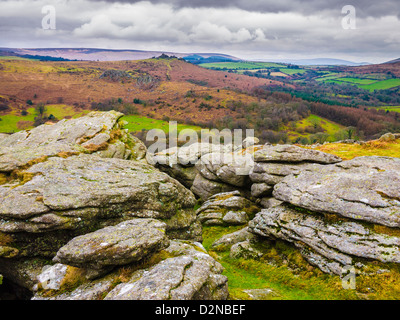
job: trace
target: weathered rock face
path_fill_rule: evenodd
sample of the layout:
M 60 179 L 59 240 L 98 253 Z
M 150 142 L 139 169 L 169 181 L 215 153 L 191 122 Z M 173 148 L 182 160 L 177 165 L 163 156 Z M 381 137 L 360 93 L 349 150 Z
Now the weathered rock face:
M 242 172 L 246 164 L 246 160 L 251 161 L 251 159 L 243 157 L 236 153 L 209 153 L 201 157 L 201 159 L 197 162 L 196 166 L 198 170 L 202 176 L 209 180 L 226 183 L 227 184 L 238 187 L 244 187 L 249 185 L 250 181 L 248 176 L 250 169 L 246 172 Z
M 317 266 L 324 272 L 342 275 L 342 266 L 353 265 L 360 258 L 385 262 L 400 263 L 400 237 L 392 236 L 375 232 L 373 227 L 366 227 L 354 221 L 341 221 L 337 219 L 332 219 L 328 213 L 327 216 L 316 213 L 298 211 L 285 205 L 281 205 L 273 208 L 261 211 L 249 224 L 249 229 L 252 233 L 272 239 L 281 239 L 292 243 L 299 248 L 302 255 L 312 264 Z
M 211 152 L 225 152 L 230 146 L 226 146 L 209 143 L 194 143 L 188 146 L 170 148 L 153 154 L 148 153 L 146 156 L 148 162 L 154 165 L 162 171 L 167 173 L 176 179 L 189 189 L 192 185 L 197 173 L 195 165 L 202 156 Z
M 58 240 L 64 242 L 69 230 L 75 235 L 107 225 L 113 225 L 122 220 L 127 220 L 133 217 L 154 218 L 165 221 L 167 225 L 167 233 L 181 230 L 183 234 L 196 224 L 196 216 L 193 209 L 195 199 L 192 193 L 175 180 L 151 166 L 138 162 L 119 159 L 107 159 L 89 155 L 70 156 L 66 159 L 53 157 L 26 170 L 32 179 L 24 183 L 13 183 L 0 186 L 0 195 L 3 200 L 0 206 L 0 239 L 4 239 L 0 244 L 3 257 L 16 257 L 38 255 L 50 256 L 55 253 L 51 247 L 52 243 L 57 250 L 60 246 Z M 36 240 L 45 243 L 49 239 L 48 245 L 38 246 Z M 192 235 L 192 239 L 199 239 L 200 234 Z
M 53 260 L 60 263 L 82 268 L 97 269 L 114 266 L 128 264 L 135 261 L 139 261 L 156 252 L 169 246 L 169 240 L 165 233 L 166 224 L 160 221 L 153 219 L 133 219 L 121 223 L 115 226 L 111 226 L 74 238 L 59 250 Z
M 216 249 L 219 248 L 224 248 L 229 247 L 237 243 L 245 241 L 253 237 L 254 235 L 248 231 L 248 227 L 247 226 L 233 233 L 227 234 L 218 239 L 212 244 L 212 248 Z
M 311 163 L 299 163 L 295 164 L 291 163 L 278 163 L 256 162 L 250 176 L 251 181 L 255 184 L 264 184 L 272 188 L 276 184 L 283 180 L 283 178 L 291 174 L 296 175 L 303 171 L 308 170 L 308 168 L 318 167 L 322 165 Z
M 68 272 L 69 266 L 59 264 L 45 269 L 38 278 L 42 280 L 39 284 L 34 299 L 77 300 L 93 300 L 97 299 L 114 300 L 204 300 L 219 300 L 228 298 L 227 283 L 227 278 L 221 274 L 223 267 L 208 254 L 200 244 L 173 240 L 169 247 L 153 255 L 154 264 L 148 266 L 133 264 L 124 267 L 124 276 L 121 276 L 121 270 L 116 270 L 105 276 L 93 281 L 86 281 L 73 290 L 65 290 L 68 285 Z M 55 272 L 51 268 L 63 271 Z M 53 289 L 50 295 L 48 289 Z M 49 284 L 56 284 L 50 288 Z M 80 273 L 75 270 L 75 274 Z M 128 270 L 132 270 L 129 274 Z
M 11 172 L 29 165 L 38 161 L 43 161 L 46 157 L 65 156 L 82 153 L 95 153 L 101 156 L 128 159 L 144 159 L 146 152 L 146 148 L 142 142 L 122 129 L 122 124 L 118 121 L 124 114 L 113 111 L 108 112 L 92 112 L 86 116 L 80 118 L 68 120 L 62 120 L 55 124 L 51 125 L 42 125 L 29 131 L 21 131 L 0 139 L 0 172 Z
M 246 224 L 259 209 L 256 205 L 249 200 L 241 196 L 239 191 L 235 191 L 233 192 L 220 193 L 210 197 L 196 212 L 199 221 L 206 225 L 235 225 Z
M 276 185 L 273 194 L 278 199 L 306 209 L 318 212 L 325 212 L 337 214 L 343 217 L 380 224 L 391 227 L 400 227 L 400 159 L 385 157 L 360 157 L 334 165 L 310 168 L 296 175 L 287 176 L 281 183 Z
M 34 280 L 46 261 L 54 257 L 59 250 L 56 260 L 69 264 L 70 269 L 85 265 L 87 277 L 97 276 L 115 266 L 140 260 L 168 245 L 169 239 L 182 239 L 201 240 L 201 225 L 197 220 L 194 210 L 195 196 L 176 180 L 145 163 L 146 147 L 122 130 L 123 123 L 119 120 L 122 114 L 114 112 L 94 112 L 79 119 L 61 121 L 54 125 L 43 125 L 28 132 L 24 131 L 4 137 L 0 141 L 0 228 L 0 271 L 5 277 L 26 288 L 33 289 Z M 49 269 L 45 278 L 57 274 L 61 277 L 65 269 Z M 92 231 L 111 226 L 96 233 Z
M 200 197 L 200 199 L 204 201 L 206 200 L 213 195 L 220 193 L 234 191 L 238 189 L 238 188 L 221 182 L 213 181 L 209 180 L 205 178 L 200 174 L 197 174 L 194 181 L 192 186 L 190 189 L 193 193 Z
M 217 152 L 204 154 L 196 164 L 196 167 L 199 173 L 196 176 L 191 190 L 204 201 L 208 199 L 209 197 L 218 193 L 232 191 L 236 190 L 245 191 L 250 189 L 251 182 L 249 175 L 254 165 L 253 156 L 254 151 L 261 146 L 251 146 L 246 149 L 242 149 L 231 152 Z
M 272 195 L 273 187 L 280 182 L 287 176 L 292 174 L 296 175 L 311 168 L 319 167 L 323 164 L 336 163 L 342 160 L 335 156 L 318 151 L 306 149 L 291 145 L 279 145 L 273 146 L 268 144 L 258 149 L 254 152 L 254 158 L 255 164 L 249 176 L 252 182 L 251 193 L 252 197 L 261 198 L 269 197 Z
M 325 153 L 317 150 L 306 149 L 292 145 L 277 145 L 275 146 L 267 144 L 262 147 L 262 148 L 255 151 L 254 156 L 254 162 L 280 162 L 293 163 L 306 162 L 326 164 L 336 163 L 342 161 L 342 159 L 334 155 Z

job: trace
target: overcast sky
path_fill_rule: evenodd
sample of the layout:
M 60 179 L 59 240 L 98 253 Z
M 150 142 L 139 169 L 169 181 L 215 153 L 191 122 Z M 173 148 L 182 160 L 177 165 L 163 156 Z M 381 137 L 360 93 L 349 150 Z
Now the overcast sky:
M 231 54 L 246 59 L 315 58 L 339 58 L 355 61 L 382 62 L 400 57 L 400 5 L 399 0 L 261 0 L 163 0 L 141 1 L 47 0 L 0 0 L 0 47 L 36 48 L 41 47 L 84 47 L 118 49 L 129 49 L 186 52 L 214 52 Z M 56 30 L 42 30 L 42 20 L 47 15 L 42 13 L 42 8 L 48 4 L 56 9 Z M 341 21 L 346 15 L 341 12 L 344 5 L 353 5 L 356 10 L 356 29 L 344 29 Z

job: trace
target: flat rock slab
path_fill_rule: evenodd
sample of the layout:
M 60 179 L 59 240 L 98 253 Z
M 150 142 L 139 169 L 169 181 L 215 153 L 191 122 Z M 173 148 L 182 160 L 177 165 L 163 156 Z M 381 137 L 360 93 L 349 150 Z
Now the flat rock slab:
M 121 223 L 115 226 L 110 226 L 75 238 L 70 241 L 57 252 L 54 261 L 77 267 L 86 268 L 99 269 L 105 267 L 129 264 L 135 261 L 139 261 L 169 246 L 169 240 L 165 233 L 166 228 L 166 224 L 160 221 L 153 219 L 133 219 Z
M 274 197 L 278 199 L 312 211 L 333 213 L 348 218 L 366 221 L 392 227 L 400 227 L 400 159 L 387 157 L 359 157 L 352 160 L 333 165 L 310 168 L 300 174 L 288 176 L 275 186 L 273 193 Z
M 332 222 L 322 215 L 318 214 L 305 213 L 300 210 L 296 210 L 285 205 L 281 205 L 273 208 L 261 210 L 249 224 L 249 231 L 257 235 L 263 236 L 272 239 L 281 239 L 292 243 L 299 248 L 302 255 L 312 264 L 318 266 L 322 271 L 340 275 L 342 272 L 342 267 L 353 264 L 355 257 L 364 258 L 370 260 L 377 260 L 386 263 L 400 263 L 400 239 L 399 237 L 378 233 L 356 222 L 350 221 L 351 222 L 337 220 Z
M 289 163 L 267 162 L 256 162 L 254 167 L 250 174 L 250 178 L 253 183 L 263 183 L 270 186 L 273 186 L 283 180 L 283 178 L 291 174 L 296 175 L 311 168 L 321 166 L 320 164 L 310 163 Z
M 329 164 L 341 162 L 342 160 L 340 157 L 330 154 L 315 150 L 307 149 L 303 148 L 293 145 L 274 145 L 265 144 L 262 148 L 255 151 L 254 156 L 254 161 L 259 162 L 290 162 L 294 163 L 301 162 L 308 162 L 325 164 Z

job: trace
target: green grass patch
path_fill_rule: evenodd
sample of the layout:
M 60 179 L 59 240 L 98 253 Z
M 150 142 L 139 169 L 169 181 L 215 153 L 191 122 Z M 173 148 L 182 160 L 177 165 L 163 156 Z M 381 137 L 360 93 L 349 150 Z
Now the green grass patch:
M 378 81 L 379 80 L 373 79 L 367 79 L 357 78 L 345 77 L 343 78 L 338 78 L 335 80 L 339 81 L 346 82 L 354 84 L 367 85 L 372 84 Z
M 359 87 L 370 91 L 372 92 L 375 90 L 383 90 L 390 89 L 395 87 L 400 86 L 400 79 L 390 79 L 386 80 L 380 81 L 370 84 L 366 85 L 359 85 Z
M 400 113 L 400 106 L 383 106 L 385 107 L 370 108 L 372 109 L 383 110 L 391 112 L 396 112 Z
M 307 71 L 303 69 L 298 69 L 284 68 L 280 68 L 280 72 L 287 74 L 287 75 L 302 74 L 306 73 Z
M 16 56 L 0 56 L 0 60 L 23 60 L 27 61 L 30 60 L 34 60 L 32 59 L 24 58 Z
M 169 122 L 166 121 L 149 118 L 143 116 L 135 115 L 127 115 L 122 118 L 129 123 L 123 127 L 132 132 L 136 132 L 144 130 L 159 129 L 163 130 L 165 133 L 169 132 Z M 191 129 L 196 131 L 200 131 L 201 127 L 182 124 L 177 123 L 177 127 L 178 131 L 185 129 Z
M 267 244 L 263 246 L 266 253 L 260 260 L 246 259 L 234 259 L 229 256 L 229 250 L 221 252 L 215 252 L 210 249 L 212 243 L 223 235 L 240 229 L 241 227 L 203 226 L 203 244 L 213 257 L 217 259 L 223 266 L 225 270 L 222 273 L 228 277 L 228 283 L 231 299 L 238 299 L 242 300 L 249 299 L 249 296 L 243 291 L 249 289 L 272 289 L 275 295 L 271 295 L 271 299 L 276 300 L 309 300 L 340 299 L 357 299 L 357 293 L 353 290 L 344 290 L 341 286 L 340 278 L 335 276 L 331 276 L 324 274 L 318 269 L 311 266 L 301 257 L 297 249 L 290 245 L 283 242 L 270 243 L 266 240 Z M 295 261 L 305 268 L 303 271 L 291 271 L 287 264 L 283 261 L 282 256 L 286 260 Z
M 0 116 L 0 132 L 7 133 L 13 133 L 25 129 L 33 129 L 34 119 L 36 116 L 34 107 L 27 109 L 28 114 L 26 116 L 22 116 L 20 112 L 14 111 L 6 115 Z M 59 120 L 66 118 L 77 118 L 82 116 L 90 112 L 89 110 L 80 110 L 78 111 L 72 106 L 61 104 L 56 104 L 52 105 L 46 105 L 47 110 L 46 115 L 48 116 L 52 115 Z
M 335 141 L 335 134 L 344 128 L 342 125 L 336 123 L 316 115 L 311 114 L 308 117 L 298 121 L 294 125 L 296 126 L 290 125 L 283 126 L 280 130 L 287 131 L 289 136 L 294 140 L 299 137 L 305 137 L 309 138 L 313 133 L 306 132 L 307 127 L 312 127 L 316 125 L 320 126 L 329 136 L 327 141 Z
M 350 160 L 356 157 L 363 156 L 379 156 L 396 157 L 400 157 L 400 139 L 396 139 L 398 140 L 392 142 L 372 141 L 367 142 L 361 145 L 357 144 L 332 143 L 321 146 L 316 149 L 324 152 L 333 154 L 338 156 L 345 160 Z

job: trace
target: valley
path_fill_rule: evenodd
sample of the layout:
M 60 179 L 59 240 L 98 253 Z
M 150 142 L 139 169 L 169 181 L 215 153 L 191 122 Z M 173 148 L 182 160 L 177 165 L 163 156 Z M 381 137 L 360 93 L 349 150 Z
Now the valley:
M 306 144 L 347 139 L 346 128 L 355 127 L 354 136 L 364 139 L 375 138 L 388 131 L 396 131 L 400 124 L 396 107 L 400 103 L 399 90 L 400 81 L 396 76 L 397 64 L 388 64 L 382 67 L 372 66 L 349 67 L 341 66 L 300 66 L 288 64 L 231 60 L 227 62 L 189 63 L 185 59 L 162 55 L 157 58 L 143 60 L 101 61 L 41 61 L 17 57 L 2 56 L 0 63 L 0 132 L 10 133 L 25 129 L 30 129 L 39 124 L 83 115 L 91 110 L 107 111 L 113 109 L 125 113 L 127 123 L 126 128 L 135 134 L 143 135 L 147 130 L 154 128 L 166 129 L 169 120 L 178 121 L 178 129 L 191 128 L 199 131 L 203 128 L 253 128 L 262 141 L 274 143 L 287 142 Z M 44 105 L 45 114 L 37 113 L 37 105 Z

